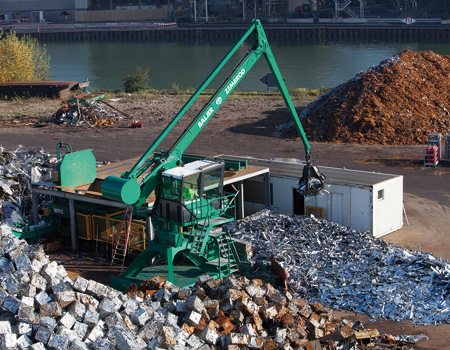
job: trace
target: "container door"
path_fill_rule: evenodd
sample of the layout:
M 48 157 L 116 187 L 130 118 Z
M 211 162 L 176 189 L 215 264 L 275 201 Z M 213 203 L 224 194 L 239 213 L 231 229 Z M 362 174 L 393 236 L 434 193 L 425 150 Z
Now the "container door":
M 337 193 L 331 193 L 332 208 L 332 214 L 331 221 L 338 224 L 343 225 L 343 194 Z

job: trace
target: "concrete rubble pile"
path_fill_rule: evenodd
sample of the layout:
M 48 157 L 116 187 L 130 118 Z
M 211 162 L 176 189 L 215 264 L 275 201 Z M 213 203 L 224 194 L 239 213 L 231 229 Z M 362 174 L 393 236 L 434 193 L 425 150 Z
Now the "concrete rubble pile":
M 32 203 L 31 202 L 31 183 L 46 181 L 54 177 L 54 165 L 56 161 L 56 157 L 48 154 L 41 150 L 22 150 L 20 146 L 13 151 L 9 151 L 0 146 L 0 210 L 2 210 L 6 220 L 11 226 L 13 222 L 29 222 L 31 218 Z M 38 201 L 39 209 L 46 207 L 48 203 L 44 196 L 39 195 Z
M 429 133 L 441 132 L 445 135 L 450 129 L 450 97 L 448 87 L 450 83 L 450 56 L 443 56 L 430 51 L 413 52 L 408 50 L 402 52 L 359 74 L 320 97 L 312 103 L 301 113 L 300 118 L 310 141 L 346 143 L 402 145 L 425 144 Z M 287 137 L 298 137 L 295 129 L 291 123 L 279 127 L 278 134 Z
M 93 350 L 116 349 L 229 349 L 358 349 L 367 346 L 376 349 L 391 347 L 409 349 L 421 337 L 380 335 L 377 330 L 364 330 L 359 322 L 340 321 L 333 318 L 330 310 L 317 303 L 309 304 L 300 299 L 293 298 L 289 292 L 281 292 L 259 280 L 229 277 L 219 282 L 203 275 L 193 289 L 181 289 L 158 277 L 142 283 L 142 290 L 138 291 L 136 285 L 124 294 L 104 285 L 79 277 L 74 281 L 69 278 L 63 266 L 50 261 L 38 245 L 32 246 L 12 235 L 7 225 L 1 225 L 0 249 L 3 254 L 0 258 L 0 349 L 28 349 L 32 350 L 51 349 Z
M 233 238 L 250 242 L 253 250 L 252 262 L 253 268 L 262 272 L 269 268 L 271 257 L 289 273 L 289 288 L 294 295 L 312 302 L 319 302 L 329 307 L 362 313 L 374 318 L 378 317 L 399 322 L 406 321 L 422 325 L 450 323 L 450 263 L 427 253 L 411 251 L 373 237 L 369 232 L 360 232 L 323 220 L 312 217 L 292 216 L 276 214 L 266 210 L 235 223 L 228 224 L 227 228 L 232 234 Z
M 92 127 L 95 126 L 104 126 L 113 125 L 115 121 L 123 119 L 123 116 L 109 108 L 105 105 L 95 101 L 87 102 L 70 103 L 63 100 L 62 107 L 53 115 L 54 121 L 58 124 L 63 124 L 73 126 L 87 125 Z

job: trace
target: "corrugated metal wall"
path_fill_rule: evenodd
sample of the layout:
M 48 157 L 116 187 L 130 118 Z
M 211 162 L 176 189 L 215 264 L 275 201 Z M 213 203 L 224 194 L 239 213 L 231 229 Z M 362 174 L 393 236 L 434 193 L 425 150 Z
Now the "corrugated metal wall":
M 75 0 L 0 0 L 0 11 L 3 12 L 33 11 L 59 10 L 63 10 L 72 9 L 75 7 Z
M 93 11 L 75 11 L 75 22 L 92 22 L 113 21 L 111 22 L 120 21 L 132 21 L 153 20 L 157 20 L 166 19 L 169 17 L 170 9 L 166 8 L 159 9 L 152 9 L 130 10 L 115 10 Z

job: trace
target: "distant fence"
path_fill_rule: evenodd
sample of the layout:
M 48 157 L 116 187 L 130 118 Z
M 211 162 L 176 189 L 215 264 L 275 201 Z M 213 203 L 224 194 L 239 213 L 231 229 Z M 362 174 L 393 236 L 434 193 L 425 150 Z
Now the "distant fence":
M 166 8 L 157 8 L 158 9 L 122 10 L 113 10 L 91 11 L 75 11 L 74 16 L 75 22 L 94 22 L 117 21 L 134 21 L 157 20 L 168 19 L 172 9 Z
M 163 22 L 151 22 L 147 23 L 111 23 L 89 24 L 69 24 L 41 25 L 30 25 L 14 26 L 13 30 L 18 33 L 42 33 L 75 32 L 109 31 L 118 31 L 141 30 L 167 29 L 176 27 L 176 22 L 171 22 L 167 23 Z

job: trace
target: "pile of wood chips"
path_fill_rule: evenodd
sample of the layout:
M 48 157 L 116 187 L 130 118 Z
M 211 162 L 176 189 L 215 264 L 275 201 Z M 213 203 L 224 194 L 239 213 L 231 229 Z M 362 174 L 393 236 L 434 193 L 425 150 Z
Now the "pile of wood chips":
M 310 140 L 324 142 L 395 145 L 426 144 L 428 134 L 440 132 L 445 136 L 450 130 L 450 56 L 443 56 L 430 51 L 414 52 L 407 50 L 382 62 L 365 72 L 361 72 L 352 79 L 338 86 L 309 105 L 300 116 L 303 125 Z M 296 130 L 292 126 L 281 133 L 285 137 L 296 137 Z

